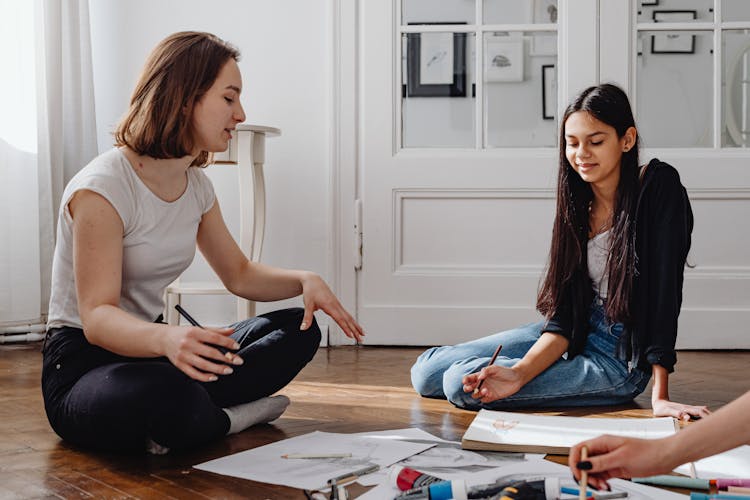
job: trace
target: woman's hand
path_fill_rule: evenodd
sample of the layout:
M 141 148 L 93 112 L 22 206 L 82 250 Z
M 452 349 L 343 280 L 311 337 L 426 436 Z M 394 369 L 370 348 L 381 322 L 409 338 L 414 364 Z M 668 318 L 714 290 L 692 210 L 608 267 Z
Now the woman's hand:
M 513 368 L 509 368 L 502 366 L 492 365 L 484 368 L 478 372 L 464 376 L 462 380 L 464 392 L 471 392 L 473 397 L 479 399 L 483 403 L 488 403 L 511 396 L 520 390 L 525 383 L 521 374 Z M 477 393 L 473 393 L 476 388 L 483 379 L 485 381 Z
M 363 329 L 345 309 L 321 277 L 313 273 L 305 273 L 305 277 L 301 280 L 304 309 L 304 314 L 300 329 L 305 331 L 312 324 L 314 312 L 320 309 L 333 319 L 341 328 L 347 337 L 355 339 L 357 342 L 361 342 L 364 335 Z
M 176 367 L 193 379 L 204 382 L 216 381 L 219 375 L 229 375 L 234 371 L 224 363 L 230 363 L 240 365 L 244 362 L 238 355 L 228 352 L 224 354 L 215 346 L 220 346 L 234 351 L 240 347 L 238 343 L 228 336 L 234 332 L 234 328 L 205 328 L 190 326 L 170 326 L 164 341 L 164 354 Z
M 580 480 L 581 470 L 588 470 L 588 483 L 598 489 L 608 489 L 607 480 L 613 478 L 622 478 L 643 477 L 670 472 L 676 465 L 670 455 L 670 442 L 668 438 L 652 440 L 630 438 L 608 435 L 604 435 L 572 446 L 569 456 L 569 466 L 576 480 Z M 587 447 L 588 459 L 581 463 L 581 448 Z
M 696 406 L 681 404 L 660 398 L 652 401 L 653 416 L 658 417 L 663 417 L 665 416 L 677 418 L 679 420 L 686 421 L 690 420 L 691 416 L 701 418 L 706 417 L 711 414 L 710 410 L 705 406 Z

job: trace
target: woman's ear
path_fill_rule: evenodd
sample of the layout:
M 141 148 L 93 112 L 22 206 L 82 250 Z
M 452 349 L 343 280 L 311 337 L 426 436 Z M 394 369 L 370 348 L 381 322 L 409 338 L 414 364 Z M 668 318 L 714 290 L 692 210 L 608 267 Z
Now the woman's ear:
M 628 152 L 635 145 L 637 134 L 636 128 L 631 126 L 626 131 L 622 138 L 623 146 L 623 152 Z

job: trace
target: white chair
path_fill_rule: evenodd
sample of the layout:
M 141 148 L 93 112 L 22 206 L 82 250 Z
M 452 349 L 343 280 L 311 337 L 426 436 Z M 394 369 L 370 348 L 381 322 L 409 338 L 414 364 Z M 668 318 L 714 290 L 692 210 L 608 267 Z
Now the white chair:
M 237 126 L 226 152 L 214 156 L 214 164 L 238 165 L 240 212 L 240 246 L 244 253 L 253 261 L 259 261 L 262 249 L 265 223 L 265 189 L 263 169 L 265 158 L 265 138 L 280 135 L 280 129 L 264 126 L 243 124 Z M 230 293 L 221 283 L 184 282 L 179 278 L 167 287 L 165 294 L 165 317 L 169 325 L 179 324 L 179 315 L 174 306 L 180 303 L 183 295 L 217 295 Z M 255 302 L 237 298 L 237 321 L 249 318 L 255 315 Z

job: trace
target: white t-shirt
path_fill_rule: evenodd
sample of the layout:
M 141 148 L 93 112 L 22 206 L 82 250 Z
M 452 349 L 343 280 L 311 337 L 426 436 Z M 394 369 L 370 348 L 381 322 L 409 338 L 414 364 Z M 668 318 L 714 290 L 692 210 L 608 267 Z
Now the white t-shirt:
M 202 217 L 214 204 L 215 194 L 211 183 L 201 168 L 193 167 L 187 170 L 188 182 L 185 192 L 175 201 L 167 202 L 159 198 L 142 182 L 121 150 L 114 148 L 96 158 L 74 176 L 64 191 L 60 207 L 53 266 L 48 328 L 66 326 L 82 328 L 78 308 L 72 252 L 73 247 L 72 220 L 68 205 L 74 194 L 83 189 L 92 191 L 104 197 L 114 208 L 123 222 L 124 232 L 122 240 L 123 247 L 122 278 L 119 306 L 124 310 L 145 321 L 154 321 L 163 311 L 163 290 L 189 266 L 195 255 L 197 230 Z
M 594 237 L 588 240 L 588 265 L 589 275 L 593 283 L 595 293 L 602 299 L 606 299 L 608 294 L 608 279 L 607 260 L 609 252 L 611 229 L 594 236 Z

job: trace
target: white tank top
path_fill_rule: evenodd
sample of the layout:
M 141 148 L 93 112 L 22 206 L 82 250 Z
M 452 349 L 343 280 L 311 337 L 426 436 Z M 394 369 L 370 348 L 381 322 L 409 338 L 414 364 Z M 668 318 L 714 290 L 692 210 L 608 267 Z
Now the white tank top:
M 587 250 L 588 256 L 588 267 L 589 275 L 593 283 L 595 293 L 602 299 L 606 299 L 608 292 L 608 279 L 607 260 L 609 251 L 610 237 L 611 229 L 594 236 L 594 237 L 588 240 L 588 246 Z
M 72 251 L 73 246 L 72 221 L 68 205 L 74 194 L 83 189 L 92 191 L 104 197 L 114 208 L 123 222 L 124 231 L 123 238 L 122 284 L 119 304 L 122 309 L 145 321 L 154 321 L 163 311 L 163 290 L 190 265 L 195 254 L 197 230 L 202 217 L 214 204 L 215 194 L 211 183 L 201 168 L 193 167 L 187 170 L 188 181 L 186 191 L 175 201 L 167 202 L 159 198 L 141 181 L 120 149 L 115 148 L 100 155 L 75 175 L 64 191 L 59 212 L 57 235 L 52 271 L 52 283 L 48 322 L 48 328 L 66 326 L 82 328 L 78 309 Z

